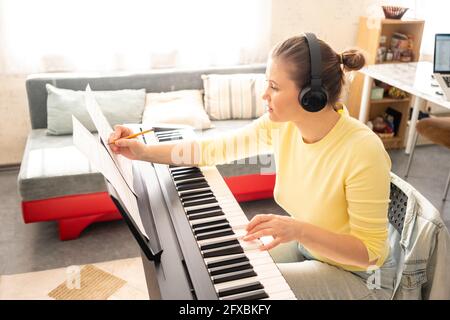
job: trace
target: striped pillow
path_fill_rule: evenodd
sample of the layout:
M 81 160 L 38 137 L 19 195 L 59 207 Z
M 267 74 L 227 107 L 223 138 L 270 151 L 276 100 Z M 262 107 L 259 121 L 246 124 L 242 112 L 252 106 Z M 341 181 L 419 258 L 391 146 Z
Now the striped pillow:
M 204 107 L 211 120 L 244 119 L 251 119 L 260 117 L 265 111 L 264 103 L 262 96 L 265 90 L 265 74 L 231 74 L 229 75 L 210 74 L 202 76 L 204 88 Z

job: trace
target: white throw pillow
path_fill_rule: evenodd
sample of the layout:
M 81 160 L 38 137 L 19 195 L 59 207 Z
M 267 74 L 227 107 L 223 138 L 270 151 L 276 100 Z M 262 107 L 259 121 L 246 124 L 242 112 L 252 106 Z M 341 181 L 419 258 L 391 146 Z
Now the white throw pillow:
M 201 90 L 182 90 L 177 91 L 158 93 L 146 93 L 146 101 L 142 120 L 143 124 L 154 126 L 161 124 L 186 125 L 198 129 L 206 129 L 211 127 L 211 122 L 203 107 L 202 94 Z
M 205 93 L 204 98 L 205 109 L 207 113 L 212 120 L 243 119 L 252 119 L 260 117 L 265 111 L 264 102 L 262 98 L 266 85 L 266 81 L 265 74 L 254 74 L 214 74 L 202 75 Z

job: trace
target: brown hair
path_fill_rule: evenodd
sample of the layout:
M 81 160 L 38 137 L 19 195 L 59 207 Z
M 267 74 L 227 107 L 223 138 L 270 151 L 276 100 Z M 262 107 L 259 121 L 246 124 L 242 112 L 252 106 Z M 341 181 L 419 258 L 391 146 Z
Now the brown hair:
M 321 52 L 322 66 L 322 83 L 328 94 L 328 103 L 334 107 L 339 99 L 343 85 L 345 84 L 344 71 L 360 70 L 365 64 L 365 58 L 362 52 L 357 49 L 349 49 L 338 55 L 328 44 L 318 38 Z M 305 36 L 294 36 L 276 45 L 271 52 L 272 59 L 279 58 L 289 65 L 289 73 L 290 79 L 294 81 L 299 90 L 310 83 L 310 65 L 309 48 L 306 42 Z

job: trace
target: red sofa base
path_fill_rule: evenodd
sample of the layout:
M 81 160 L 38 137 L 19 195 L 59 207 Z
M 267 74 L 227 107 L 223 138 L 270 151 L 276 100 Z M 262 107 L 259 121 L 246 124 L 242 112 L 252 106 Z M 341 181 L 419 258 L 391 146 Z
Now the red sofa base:
M 73 195 L 41 200 L 26 201 L 22 202 L 22 212 L 25 223 L 29 223 L 43 221 L 58 221 L 59 227 L 59 236 L 61 240 L 70 240 L 78 238 L 83 230 L 91 224 L 96 222 L 116 220 L 123 218 L 106 192 L 98 193 Z M 273 194 L 273 190 L 275 182 L 275 175 L 247 175 L 223 178 L 227 185 L 238 202 L 243 202 L 271 198 Z

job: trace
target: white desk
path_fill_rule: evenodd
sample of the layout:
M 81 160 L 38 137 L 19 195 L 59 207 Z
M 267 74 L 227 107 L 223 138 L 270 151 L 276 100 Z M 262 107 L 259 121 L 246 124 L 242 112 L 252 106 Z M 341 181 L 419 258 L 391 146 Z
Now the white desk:
M 415 128 L 420 109 L 429 101 L 446 108 L 450 109 L 450 102 L 446 100 L 444 96 L 436 94 L 436 91 L 441 91 L 440 87 L 435 87 L 431 86 L 433 67 L 432 62 L 415 62 L 413 63 L 402 63 L 382 64 L 370 65 L 360 70 L 365 76 L 361 101 L 361 106 L 359 116 L 359 120 L 366 124 L 368 120 L 370 99 L 371 93 L 372 83 L 374 79 L 379 80 L 407 92 L 412 95 L 416 96 L 410 123 L 405 153 L 409 154 L 411 150 L 415 132 Z

